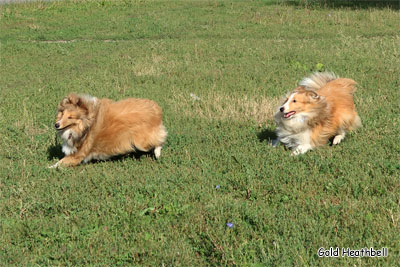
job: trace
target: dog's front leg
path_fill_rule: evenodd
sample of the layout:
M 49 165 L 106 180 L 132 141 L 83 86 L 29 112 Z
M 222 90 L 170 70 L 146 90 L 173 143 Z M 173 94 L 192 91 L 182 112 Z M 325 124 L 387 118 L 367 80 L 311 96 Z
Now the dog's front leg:
M 71 167 L 79 165 L 83 160 L 83 158 L 82 156 L 74 155 L 70 155 L 63 158 L 54 165 L 49 168 L 57 168 L 61 166 L 62 167 Z
M 280 138 L 278 136 L 277 138 L 272 140 L 272 143 L 271 143 L 273 147 L 274 147 L 278 146 L 280 142 Z
M 294 155 L 298 155 L 303 154 L 312 149 L 312 146 L 309 144 L 301 144 L 303 145 L 299 145 L 295 148 L 293 150 L 292 154 Z

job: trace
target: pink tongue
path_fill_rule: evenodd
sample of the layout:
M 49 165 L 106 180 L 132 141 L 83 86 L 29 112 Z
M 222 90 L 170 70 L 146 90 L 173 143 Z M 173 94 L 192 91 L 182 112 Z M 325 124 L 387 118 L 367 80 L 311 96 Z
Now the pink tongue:
M 295 115 L 295 111 L 290 111 L 292 112 L 289 112 L 285 114 L 284 115 L 285 118 L 287 118 L 293 115 L 294 113 Z

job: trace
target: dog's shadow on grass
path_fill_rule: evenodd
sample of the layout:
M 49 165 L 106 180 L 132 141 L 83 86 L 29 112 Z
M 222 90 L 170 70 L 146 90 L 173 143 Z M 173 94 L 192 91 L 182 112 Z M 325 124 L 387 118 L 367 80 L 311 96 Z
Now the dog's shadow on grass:
M 48 160 L 52 160 L 56 158 L 57 159 L 59 160 L 64 157 L 64 153 L 62 151 L 61 145 L 59 144 L 55 144 L 57 145 L 51 145 L 47 150 L 48 156 Z
M 257 136 L 259 141 L 262 142 L 266 141 L 268 143 L 273 143 L 271 142 L 277 138 L 276 132 L 270 129 L 265 129 L 258 133 Z
M 137 160 L 141 160 L 142 157 L 153 157 L 151 158 L 155 159 L 154 153 L 153 151 L 145 152 L 137 150 L 138 151 L 127 153 L 129 154 L 118 155 L 114 156 L 107 160 L 105 161 L 120 161 L 125 159 L 130 158 Z M 102 160 L 93 160 L 92 162 L 94 163 Z
M 107 161 L 119 161 L 128 158 L 135 158 L 133 159 L 139 160 L 143 157 L 150 157 L 155 158 L 154 153 L 153 151 L 145 152 L 137 150 L 138 151 L 132 152 L 127 154 L 114 156 L 106 160 Z M 59 143 L 55 145 L 51 145 L 47 150 L 48 156 L 48 160 L 58 159 L 58 160 L 62 159 L 65 155 L 62 151 L 62 147 Z M 104 160 L 93 160 L 89 163 L 94 163 L 99 162 Z

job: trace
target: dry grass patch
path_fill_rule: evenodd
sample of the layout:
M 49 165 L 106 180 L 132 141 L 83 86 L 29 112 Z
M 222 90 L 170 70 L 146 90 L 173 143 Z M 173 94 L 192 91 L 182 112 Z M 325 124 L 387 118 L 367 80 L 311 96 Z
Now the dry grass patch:
M 154 65 L 143 63 L 145 64 L 136 64 L 133 69 L 135 76 L 156 76 L 160 75 L 160 72 L 156 66 Z
M 212 120 L 223 120 L 246 121 L 253 121 L 259 124 L 264 124 L 268 121 L 272 120 L 275 110 L 279 103 L 279 99 L 270 97 L 261 96 L 257 97 L 251 96 L 235 96 L 216 92 L 213 92 L 206 95 L 182 94 L 183 93 L 175 94 L 171 101 L 170 106 L 177 112 L 185 114 L 187 116 L 204 118 Z
M 166 60 L 161 56 L 160 55 L 152 54 L 151 58 L 147 58 L 145 62 L 138 62 L 134 65 L 133 70 L 134 74 L 137 76 L 158 76 L 174 67 L 174 63 Z

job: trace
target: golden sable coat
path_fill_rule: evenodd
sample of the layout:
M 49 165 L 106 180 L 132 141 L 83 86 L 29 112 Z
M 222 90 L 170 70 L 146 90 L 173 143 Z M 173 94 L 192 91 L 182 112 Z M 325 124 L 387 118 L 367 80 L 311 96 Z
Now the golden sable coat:
M 279 141 L 290 147 L 295 155 L 302 154 L 318 146 L 325 145 L 332 136 L 333 138 L 333 145 L 339 144 L 345 136 L 346 132 L 353 130 L 361 126 L 361 121 L 355 109 L 353 98 L 356 83 L 354 80 L 345 78 L 338 78 L 332 73 L 324 72 L 326 73 L 315 73 L 309 77 L 303 79 L 298 87 L 291 93 L 280 107 L 275 116 L 275 120 L 277 123 L 277 128 L 276 132 L 278 137 L 274 142 L 276 145 Z
M 153 150 L 156 158 L 160 157 L 161 153 L 161 149 L 167 137 L 167 132 L 162 122 L 162 110 L 153 100 L 131 98 L 115 102 L 109 99 L 98 99 L 94 97 L 78 95 L 71 93 L 60 102 L 58 109 L 55 127 L 63 142 L 62 149 L 66 156 L 58 162 L 52 167 L 63 166 L 75 166 L 83 162 L 87 162 L 93 159 L 103 160 L 114 156 L 129 153 L 138 150 L 147 152 Z

